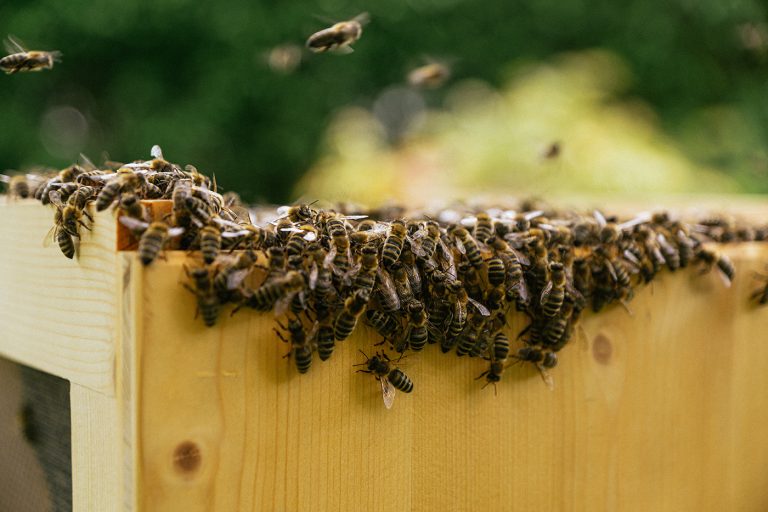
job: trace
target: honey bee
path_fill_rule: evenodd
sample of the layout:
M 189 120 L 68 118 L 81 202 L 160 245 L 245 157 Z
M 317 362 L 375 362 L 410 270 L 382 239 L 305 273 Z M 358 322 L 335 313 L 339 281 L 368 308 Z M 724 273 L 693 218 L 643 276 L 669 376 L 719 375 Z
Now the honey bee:
M 389 313 L 377 310 L 368 310 L 366 313 L 366 322 L 383 337 L 382 343 L 388 340 L 393 340 L 398 338 L 400 333 L 400 324 L 396 317 Z
M 495 230 L 493 221 L 489 214 L 485 212 L 481 212 L 476 215 L 476 222 L 474 228 L 474 239 L 483 244 L 486 244 L 490 238 L 494 235 Z
M 57 210 L 56 219 L 54 222 L 54 226 L 47 236 L 44 242 L 44 246 L 48 246 L 51 240 L 55 240 L 64 256 L 71 260 L 76 256 L 78 249 L 78 244 L 73 236 L 61 225 L 61 214 Z
M 406 223 L 401 220 L 395 220 L 391 225 L 390 231 L 383 245 L 381 262 L 386 269 L 390 269 L 398 260 L 403 249 L 407 233 Z
M 149 223 L 130 217 L 123 216 L 119 219 L 121 223 L 134 233 L 134 235 L 139 236 L 138 251 L 139 259 L 144 266 L 151 264 L 165 247 L 169 240 L 184 233 L 184 228 L 180 227 L 170 227 L 167 223 L 160 221 Z
M 705 266 L 701 273 L 706 273 L 714 266 L 716 266 L 725 286 L 730 287 L 735 275 L 735 269 L 732 262 L 728 257 L 713 250 L 708 249 L 701 247 L 696 253 L 696 259 L 704 263 Z
M 549 265 L 551 279 L 547 284 L 542 292 L 540 299 L 540 306 L 543 314 L 549 317 L 554 317 L 559 312 L 564 300 L 565 294 L 566 277 L 563 264 L 559 262 L 551 262 Z
M 62 202 L 59 192 L 55 190 L 50 192 L 51 203 L 57 208 L 56 221 L 69 235 L 76 238 L 80 238 L 79 229 L 81 226 L 88 230 L 92 229 L 82 219 L 83 215 L 92 220 L 92 219 L 85 209 L 79 207 L 84 203 L 76 201 L 65 203 Z
M 765 285 L 764 285 L 751 294 L 751 299 L 756 301 L 758 305 L 764 305 L 768 304 L 768 276 L 761 274 L 756 274 L 756 277 L 760 279 L 765 281 Z
M 411 238 L 411 249 L 418 258 L 422 260 L 431 260 L 441 240 L 440 238 L 441 234 L 438 223 L 434 221 L 428 221 L 424 228 L 413 234 Z
M 473 314 L 469 318 L 464 329 L 456 339 L 457 346 L 456 351 L 457 356 L 463 356 L 469 353 L 474 347 L 479 340 L 485 326 L 486 320 L 482 315 Z M 447 347 L 447 351 L 445 346 L 441 345 L 441 349 L 444 353 L 449 351 L 451 347 Z
M 410 287 L 414 295 L 418 297 L 421 296 L 422 290 L 422 281 L 418 270 L 414 253 L 408 247 L 403 249 L 400 260 L 403 264 L 403 268 L 407 276 Z
M 52 68 L 55 62 L 60 62 L 61 52 L 57 51 L 28 51 L 24 47 L 17 39 L 9 35 L 5 44 L 5 48 L 10 54 L 0 59 L 0 68 L 7 74 L 13 74 L 19 72 L 34 72 Z
M 120 194 L 128 191 L 133 192 L 137 190 L 141 184 L 141 180 L 140 175 L 136 174 L 131 168 L 123 167 L 117 171 L 116 175 L 105 184 L 96 197 L 95 206 L 97 211 L 102 211 L 108 208 L 119 198 Z
M 275 328 L 274 331 L 281 340 L 291 345 L 291 350 L 285 357 L 292 356 L 299 373 L 304 374 L 309 370 L 312 360 L 312 350 L 307 335 L 302 324 L 297 318 L 289 320 L 287 327 L 278 321 L 278 325 L 284 330 L 288 332 L 290 339 L 286 339 L 280 331 Z
M 482 268 L 483 264 L 483 259 L 477 242 L 464 227 L 454 226 L 451 230 L 451 235 L 453 236 L 456 247 L 460 253 L 465 255 L 470 264 L 477 269 Z
M 450 68 L 446 65 L 438 62 L 429 62 L 410 71 L 407 78 L 409 84 L 414 87 L 428 89 L 435 89 L 440 87 L 450 78 L 451 72 Z
M 11 176 L 0 174 L 0 181 L 6 183 L 9 194 L 13 197 L 24 199 L 30 197 L 30 184 L 27 176 L 18 174 Z
M 500 332 L 495 336 L 491 350 L 491 354 L 489 366 L 487 370 L 479 375 L 476 379 L 477 380 L 485 376 L 486 382 L 481 389 L 483 389 L 489 384 L 493 384 L 494 388 L 494 393 L 496 396 L 497 390 L 496 384 L 500 381 L 503 373 L 506 367 L 506 363 L 509 352 L 509 341 L 504 333 Z
M 406 343 L 409 348 L 414 351 L 421 351 L 425 346 L 428 340 L 427 317 L 423 303 L 417 301 L 409 302 L 407 307 L 408 317 L 408 325 L 405 337 Z
M 394 285 L 400 304 L 407 305 L 414 299 L 414 295 L 410 285 L 410 281 L 404 265 L 400 262 L 397 262 L 393 267 L 393 279 Z
M 554 353 L 547 351 L 543 351 L 539 348 L 531 346 L 525 346 L 518 350 L 514 358 L 521 362 L 528 362 L 534 364 L 537 368 L 545 384 L 550 390 L 554 390 L 554 381 L 547 370 L 556 366 L 557 362 L 557 357 Z
M 496 287 L 504 284 L 506 280 L 506 269 L 503 260 L 499 257 L 494 256 L 486 261 L 488 273 L 488 281 L 491 286 Z
M 318 323 L 315 336 L 317 347 L 318 356 L 323 361 L 329 359 L 333 352 L 335 347 L 335 337 L 334 326 L 332 321 L 332 317 L 329 315 Z
M 363 25 L 367 24 L 369 20 L 369 14 L 363 13 L 350 20 L 337 23 L 330 27 L 319 31 L 311 35 L 306 41 L 306 45 L 309 50 L 316 53 L 320 53 L 330 51 L 340 53 L 351 53 L 353 50 L 350 45 L 357 41 L 362 35 Z
M 203 227 L 198 233 L 200 249 L 203 259 L 206 264 L 210 264 L 215 261 L 221 249 L 222 240 L 221 233 L 218 227 L 209 224 Z
M 213 287 L 213 281 L 211 277 L 211 273 L 208 268 L 204 267 L 195 268 L 190 272 L 186 266 L 184 268 L 186 275 L 193 281 L 194 286 L 184 283 L 184 287 L 193 293 L 197 299 L 197 305 L 196 318 L 199 313 L 202 317 L 205 325 L 209 327 L 215 325 L 221 305 Z
M 121 214 L 130 217 L 140 220 L 145 220 L 145 215 L 144 208 L 140 201 L 138 195 L 132 192 L 121 194 L 118 204 L 118 208 Z
M 358 319 L 365 309 L 368 303 L 369 297 L 368 291 L 364 289 L 360 289 L 346 299 L 342 310 L 336 319 L 334 326 L 334 336 L 337 341 L 341 341 L 347 339 L 353 331 L 357 323 Z
M 542 334 L 542 344 L 548 347 L 554 351 L 557 351 L 562 348 L 561 343 L 574 310 L 574 303 L 570 300 L 566 300 L 561 307 L 559 312 L 555 318 L 548 319 L 544 327 Z
M 279 301 L 283 300 L 287 307 L 291 300 L 286 301 L 305 286 L 305 279 L 301 273 L 297 271 L 288 271 L 284 276 L 276 278 L 270 281 L 266 281 L 260 286 L 254 290 L 249 291 L 245 298 L 245 305 L 253 309 L 260 311 L 268 311 L 274 307 L 277 315 L 282 314 L 284 308 L 275 304 Z
M 391 360 L 386 353 L 377 353 L 372 357 L 369 358 L 364 352 L 360 351 L 367 360 L 354 366 L 366 366 L 366 369 L 357 370 L 358 372 L 372 374 L 380 382 L 384 404 L 387 409 L 391 409 L 395 398 L 396 390 L 406 393 L 410 393 L 413 389 L 413 382 L 398 368 L 392 368 L 391 364 Z

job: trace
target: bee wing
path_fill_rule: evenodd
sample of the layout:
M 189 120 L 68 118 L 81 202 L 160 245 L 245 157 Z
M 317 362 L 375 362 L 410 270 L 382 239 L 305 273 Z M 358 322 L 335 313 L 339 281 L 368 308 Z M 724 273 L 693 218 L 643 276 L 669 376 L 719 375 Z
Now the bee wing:
M 730 288 L 732 284 L 731 280 L 730 279 L 727 274 L 720 269 L 718 268 L 717 274 L 723 282 L 723 283 L 726 288 Z
M 284 232 L 301 233 L 304 231 L 296 227 L 292 226 L 293 227 L 281 228 L 280 231 Z
M 288 312 L 291 302 L 296 294 L 300 291 L 296 291 L 287 294 L 276 301 L 274 309 L 275 316 L 281 316 Z
M 618 282 L 618 279 L 614 266 L 611 261 L 606 259 L 605 261 L 605 265 L 609 272 L 614 282 Z
M 390 299 L 393 304 L 397 304 L 397 310 L 400 306 L 400 301 L 393 281 L 391 277 L 388 272 L 380 268 L 377 270 L 379 287 L 382 292 L 388 295 Z
M 382 376 L 379 380 L 380 382 L 384 404 L 387 409 L 391 409 L 393 405 L 396 393 L 396 389 L 394 387 L 390 382 L 386 376 Z
M 163 153 L 161 147 L 158 145 L 153 145 L 150 153 L 153 158 L 160 159 L 164 159 L 163 157 Z
M 594 210 L 593 215 L 595 218 L 600 228 L 602 228 L 606 226 L 607 225 L 607 221 L 603 214 L 598 210 Z
M 457 249 L 462 255 L 466 255 L 466 249 L 463 243 L 459 238 L 455 238 L 454 241 L 455 245 Z
M 0 181 L 1 181 L 5 183 L 9 183 L 11 180 L 11 176 L 6 175 L 4 174 L 0 174 Z
M 522 217 L 526 220 L 530 220 L 529 221 L 544 214 L 544 210 L 536 210 L 534 211 L 528 212 Z
M 530 266 L 530 259 L 525 255 L 521 252 L 514 248 L 510 247 L 510 250 L 520 263 L 526 266 Z
M 530 300 L 530 293 L 527 284 L 524 279 L 520 279 L 520 280 L 515 286 L 516 289 L 521 300 L 526 303 Z
M 484 306 L 484 305 L 470 297 L 468 299 L 471 304 L 479 311 L 482 316 L 490 316 L 490 312 L 487 307 Z
M 355 21 L 360 24 L 364 25 L 370 22 L 370 16 L 368 12 L 363 12 L 353 18 L 349 21 Z
M 22 53 L 26 53 L 27 51 L 25 48 L 25 46 L 19 39 L 12 35 L 8 35 L 7 39 L 4 42 L 4 47 L 9 54 Z
M 42 243 L 43 247 L 47 248 L 51 246 L 56 237 L 56 233 L 57 231 L 58 225 L 54 224 L 49 230 L 45 236 Z
M 460 220 L 460 224 L 464 227 L 467 228 L 475 226 L 477 222 L 477 217 L 475 216 L 468 216 L 470 217 L 465 217 Z
M 549 281 L 543 290 L 541 294 L 540 300 L 540 304 L 544 304 L 548 302 L 548 299 L 551 292 L 553 288 L 553 281 Z
M 623 223 L 618 224 L 617 226 L 620 230 L 624 231 L 629 230 L 638 225 L 646 223 L 650 221 L 652 217 L 649 212 L 643 212 L 634 218 L 630 220 Z
M 317 233 L 313 231 L 308 231 L 303 237 L 305 241 L 312 242 L 316 240 L 317 240 Z
M 544 366 L 540 363 L 535 363 L 545 384 L 550 391 L 554 391 L 554 379 Z
M 336 249 L 335 245 L 332 244 L 330 249 L 326 255 L 324 259 L 324 263 L 323 264 L 324 268 L 330 268 L 334 259 L 336 255 Z
M 185 229 L 184 227 L 170 227 L 168 231 L 168 237 L 171 237 L 170 238 L 179 236 L 184 233 Z
M 249 269 L 243 269 L 232 272 L 228 277 L 227 280 L 227 290 L 234 290 L 238 288 L 242 283 L 248 275 L 250 271 Z
M 341 217 L 346 220 L 359 220 L 363 219 L 368 218 L 368 215 L 348 215 Z
M 120 223 L 132 231 L 137 232 L 143 232 L 149 227 L 148 223 L 131 217 L 125 216 L 120 216 L 119 219 Z
M 310 290 L 314 290 L 315 289 L 319 273 L 319 268 L 316 262 L 312 261 L 312 266 L 309 273 L 309 278 L 308 282 Z
M 60 208 L 64 208 L 65 206 L 63 203 L 61 195 L 59 191 L 55 190 L 51 190 L 50 192 L 49 190 L 49 198 L 51 203 Z
M 411 286 L 415 293 L 419 292 L 416 290 L 421 290 L 421 285 L 422 283 L 421 278 L 418 272 L 415 268 L 410 266 L 405 267 Z
M 238 231 L 223 231 L 221 234 L 222 238 L 237 238 L 246 236 L 252 233 L 251 231 L 247 230 L 240 230 Z

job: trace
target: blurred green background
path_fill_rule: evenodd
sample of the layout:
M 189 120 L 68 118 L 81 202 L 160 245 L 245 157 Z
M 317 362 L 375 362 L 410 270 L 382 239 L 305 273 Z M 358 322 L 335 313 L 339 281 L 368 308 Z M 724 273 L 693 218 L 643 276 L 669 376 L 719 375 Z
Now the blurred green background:
M 287 202 L 299 194 L 324 197 L 352 195 L 367 200 L 402 196 L 404 179 L 428 186 L 443 179 L 446 195 L 471 183 L 476 189 L 506 187 L 511 192 L 656 190 L 768 192 L 768 29 L 765 3 L 751 0 L 648 0 L 640 2 L 550 1 L 377 0 L 361 4 L 338 0 L 307 2 L 257 2 L 242 0 L 214 3 L 173 0 L 133 1 L 4 1 L 0 7 L 0 34 L 14 34 L 31 48 L 63 51 L 63 62 L 48 72 L 0 77 L 0 168 L 22 169 L 37 164 L 64 166 L 83 152 L 98 162 L 106 150 L 115 161 L 149 158 L 149 147 L 160 143 L 168 160 L 193 164 L 251 200 Z M 348 18 L 367 10 L 372 18 L 351 55 L 294 54 L 309 35 L 334 21 Z M 425 62 L 426 55 L 450 63 L 453 73 L 450 83 L 439 91 L 417 92 L 403 86 L 407 70 Z M 561 145 L 561 155 L 551 160 L 541 156 L 554 141 Z

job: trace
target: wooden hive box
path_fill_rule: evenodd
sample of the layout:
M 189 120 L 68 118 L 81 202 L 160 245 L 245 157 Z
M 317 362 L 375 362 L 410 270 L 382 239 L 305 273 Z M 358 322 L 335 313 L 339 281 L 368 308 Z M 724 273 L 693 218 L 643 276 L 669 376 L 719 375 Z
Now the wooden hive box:
M 213 329 L 194 319 L 195 298 L 181 286 L 186 253 L 174 252 L 144 269 L 133 252 L 118 251 L 117 230 L 113 214 L 97 214 L 93 233 L 85 236 L 79 261 L 66 260 L 55 246 L 44 248 L 41 243 L 52 222 L 52 211 L 30 200 L 1 204 L 0 242 L 0 355 L 71 382 L 72 478 L 74 511 L 441 510 L 714 510 L 768 510 L 768 436 L 763 435 L 768 421 L 768 308 L 752 308 L 747 298 L 756 285 L 753 275 L 768 259 L 766 244 L 739 244 L 724 249 L 738 267 L 733 287 L 726 289 L 714 273 L 699 276 L 695 271 L 665 272 L 650 286 L 641 289 L 632 303 L 633 317 L 619 306 L 585 318 L 576 339 L 564 350 L 554 374 L 555 391 L 549 391 L 533 368 L 518 366 L 508 369 L 496 395 L 474 379 L 485 369 L 482 361 L 447 357 L 432 348 L 404 360 L 403 366 L 416 385 L 411 395 L 398 394 L 393 410 L 384 409 L 379 388 L 369 375 L 355 374 L 352 365 L 362 361 L 357 349 L 369 349 L 374 335 L 363 328 L 339 346 L 329 362 L 315 361 L 308 374 L 300 376 L 283 356 L 288 348 L 274 336 L 272 315 L 224 314 Z M 524 325 L 523 318 L 511 318 L 510 332 L 516 334 Z

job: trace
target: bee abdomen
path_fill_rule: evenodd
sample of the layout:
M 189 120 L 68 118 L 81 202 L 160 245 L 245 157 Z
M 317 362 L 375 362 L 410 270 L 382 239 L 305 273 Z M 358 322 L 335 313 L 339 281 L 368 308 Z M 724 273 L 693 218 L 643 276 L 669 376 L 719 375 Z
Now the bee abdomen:
M 162 249 L 164 241 L 164 237 L 155 233 L 150 233 L 148 230 L 141 238 L 139 242 L 138 252 L 141 261 L 143 265 L 148 265 L 154 261 Z
M 413 326 L 410 333 L 409 341 L 409 345 L 412 351 L 421 351 L 425 346 L 427 342 L 428 338 L 428 331 L 425 324 L 420 326 Z
M 312 351 L 310 347 L 306 346 L 300 346 L 302 347 L 294 348 L 293 355 L 298 372 L 302 374 L 307 372 L 311 365 L 312 359 Z
M 564 299 L 564 288 L 553 288 L 550 293 L 547 300 L 543 303 L 541 305 L 542 312 L 549 317 L 555 317 L 560 310 Z
M 334 327 L 334 336 L 336 340 L 341 341 L 347 339 L 353 331 L 357 322 L 357 317 L 346 311 L 342 311 L 337 318 Z
M 335 348 L 335 335 L 333 327 L 326 325 L 319 326 L 317 337 L 317 346 L 319 358 L 324 361 L 330 358 Z
M 206 298 L 201 298 L 198 304 L 202 318 L 206 326 L 211 327 L 216 324 L 220 308 L 218 300 L 214 297 L 210 297 Z
M 506 277 L 506 269 L 503 262 L 500 258 L 495 257 L 487 260 L 488 270 L 488 279 L 490 284 L 495 287 L 504 284 Z
M 69 259 L 73 259 L 75 255 L 75 247 L 74 242 L 70 234 L 69 234 L 63 229 L 59 229 L 56 234 L 57 243 L 63 254 Z
M 396 368 L 391 370 L 388 376 L 388 379 L 393 386 L 398 390 L 405 393 L 410 393 L 413 389 L 413 383 L 400 369 Z
M 200 240 L 200 248 L 204 261 L 208 264 L 213 263 L 221 249 L 221 237 L 217 228 L 208 226 L 201 231 Z

